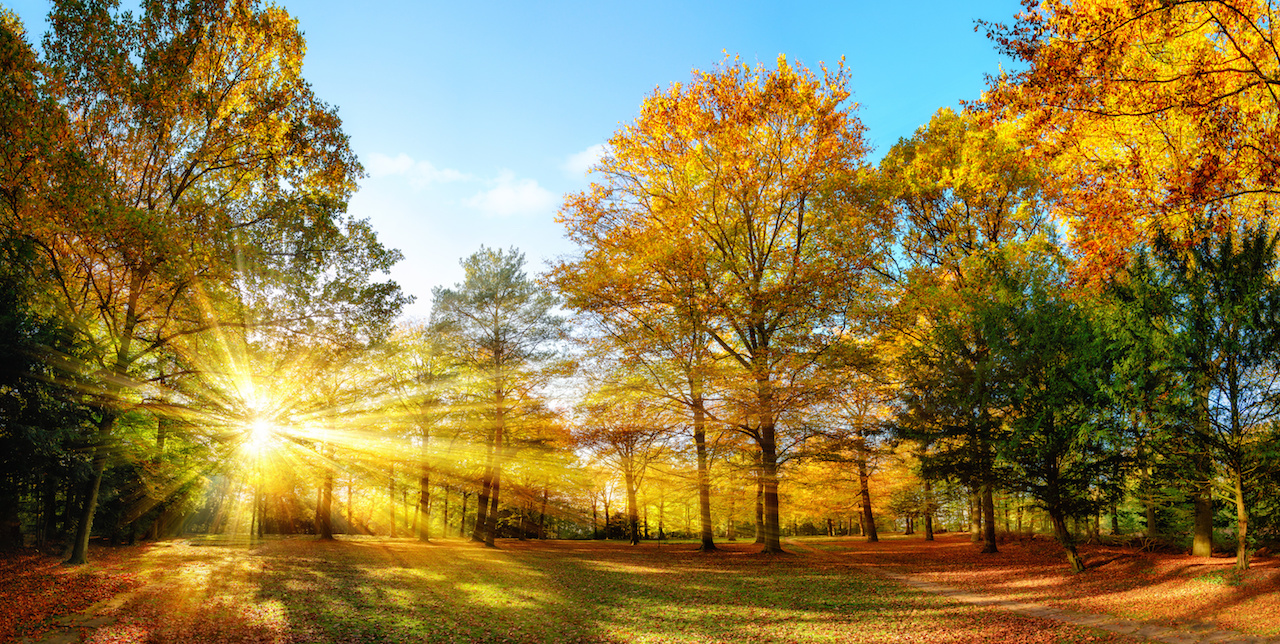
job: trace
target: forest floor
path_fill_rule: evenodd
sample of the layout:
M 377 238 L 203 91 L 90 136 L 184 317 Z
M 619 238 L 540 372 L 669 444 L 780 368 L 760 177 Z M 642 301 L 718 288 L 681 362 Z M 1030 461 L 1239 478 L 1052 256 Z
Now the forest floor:
M 959 534 L 926 544 L 917 537 L 893 537 L 871 545 L 856 539 L 804 539 L 786 544 L 793 554 L 763 555 L 750 543 L 725 544 L 719 552 L 702 554 L 691 544 L 642 544 L 560 541 L 501 541 L 497 550 L 454 539 L 427 545 L 409 539 L 345 538 L 326 543 L 310 538 L 173 540 L 129 548 L 94 548 L 88 567 L 62 567 L 55 558 L 29 554 L 0 558 L 0 641 L 41 642 L 529 642 L 1142 642 L 1145 632 L 1128 635 L 1061 618 L 1064 612 L 1017 610 L 1032 605 L 1110 615 L 1099 622 L 1138 619 L 1188 633 L 1192 641 L 1210 641 L 1200 620 L 1260 636 L 1276 635 L 1280 608 L 1276 566 L 1266 559 L 1240 579 L 1229 574 L 1231 559 L 1202 560 L 1090 546 L 1082 551 L 1092 568 L 1081 575 L 1070 575 L 1051 542 L 1008 543 L 998 555 L 981 555 Z

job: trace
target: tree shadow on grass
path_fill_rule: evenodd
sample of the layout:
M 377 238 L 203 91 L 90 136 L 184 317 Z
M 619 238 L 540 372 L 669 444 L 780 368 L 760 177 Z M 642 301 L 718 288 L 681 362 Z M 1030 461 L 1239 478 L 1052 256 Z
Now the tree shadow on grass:
M 1197 623 L 1210 618 L 1224 627 L 1274 636 L 1280 627 L 1270 629 L 1271 617 L 1280 607 L 1280 572 L 1275 570 L 1276 562 L 1262 561 L 1237 585 L 1226 572 L 1235 559 L 1223 558 L 1205 559 L 1179 555 L 1142 552 L 1121 546 L 1081 545 L 1081 553 L 1088 567 L 1085 573 L 1071 574 L 1063 558 L 1061 549 L 1053 540 L 1038 540 L 1023 544 L 1002 544 L 1000 554 L 980 558 L 965 538 L 948 536 L 931 543 L 918 538 L 889 539 L 872 547 L 853 540 L 832 540 L 826 543 L 849 562 L 869 567 L 881 567 L 901 573 L 923 574 L 935 581 L 982 592 L 1030 601 L 1056 603 L 1088 612 L 1103 612 L 1124 617 L 1178 623 Z
M 159 568 L 155 583 L 121 610 L 119 623 L 102 630 L 99 641 L 198 642 L 709 642 L 713 641 L 858 642 L 922 641 L 963 643 L 1014 640 L 1030 633 L 1039 641 L 1084 641 L 1087 633 L 1069 626 L 964 605 L 902 588 L 843 563 L 804 557 L 755 557 L 751 546 L 728 547 L 717 553 L 698 553 L 696 549 L 583 542 L 506 542 L 499 551 L 456 540 L 428 546 L 409 539 L 357 539 L 328 542 L 288 538 L 257 547 L 174 550 L 151 562 Z

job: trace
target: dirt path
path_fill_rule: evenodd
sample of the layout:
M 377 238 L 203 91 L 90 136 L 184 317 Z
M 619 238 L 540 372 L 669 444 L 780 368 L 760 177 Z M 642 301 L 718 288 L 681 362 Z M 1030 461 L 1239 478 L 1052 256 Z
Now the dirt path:
M 1053 620 L 1081 627 L 1093 628 L 1147 639 L 1168 644 L 1280 644 L 1280 640 L 1250 635 L 1205 624 L 1183 629 L 1169 627 L 1106 615 L 1061 609 L 1038 603 L 1003 599 L 999 597 L 965 590 L 930 581 L 918 576 L 887 571 L 883 569 L 858 566 L 870 573 L 891 579 L 911 588 L 934 594 L 942 595 L 961 603 L 990 607 L 1019 614 Z M 839 555 L 792 540 L 786 540 L 788 547 L 807 556 L 841 560 Z

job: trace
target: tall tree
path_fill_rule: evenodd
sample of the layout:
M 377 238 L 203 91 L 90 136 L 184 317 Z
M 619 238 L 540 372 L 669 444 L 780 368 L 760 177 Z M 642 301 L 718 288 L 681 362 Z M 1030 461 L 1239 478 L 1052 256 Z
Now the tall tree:
M 49 298 L 92 349 L 96 369 L 104 376 L 97 408 L 94 467 L 70 562 L 83 562 L 116 421 L 129 398 L 125 390 L 157 368 L 156 358 L 176 339 L 227 322 L 244 322 L 225 308 L 252 279 L 238 269 L 254 266 L 254 277 L 270 278 L 280 262 L 242 260 L 286 256 L 290 262 L 308 254 L 314 240 L 351 239 L 382 257 L 383 268 L 395 259 L 368 237 L 347 236 L 338 222 L 360 171 L 333 108 L 318 100 L 300 74 L 304 43 L 296 22 L 282 10 L 247 0 L 193 0 L 177 3 L 145 2 L 136 15 L 107 2 L 57 2 L 43 47 L 56 95 L 69 116 L 69 140 L 100 172 L 100 197 L 88 207 L 52 210 L 33 233 L 60 282 Z M 394 315 L 403 301 L 393 283 L 374 286 L 369 311 Z M 335 265 L 323 262 L 309 264 L 313 276 Z
M 1240 219 L 1253 225 L 1271 216 L 1275 201 L 1280 99 L 1273 82 L 1280 70 L 1280 55 L 1274 31 L 1275 5 L 1265 0 L 1164 0 L 1071 2 L 1058 0 L 1028 5 L 1013 25 L 987 24 L 989 34 L 1006 54 L 1023 64 L 1021 71 L 995 78 L 988 100 L 1017 119 L 1045 156 L 1056 160 L 1055 171 L 1063 176 L 1066 189 L 1059 209 L 1071 219 L 1074 243 L 1082 259 L 1081 275 L 1093 279 L 1105 277 L 1162 233 L 1181 239 Z
M 698 247 L 689 239 L 642 238 L 623 234 L 592 238 L 592 251 L 573 261 L 561 261 L 550 276 L 572 308 L 578 309 L 591 327 L 598 330 L 605 345 L 646 376 L 651 390 L 686 407 L 689 417 L 688 427 L 694 443 L 702 551 L 715 550 L 711 512 L 710 458 L 708 444 L 708 403 L 714 395 L 716 363 L 707 329 L 707 303 L 702 285 L 707 284 L 705 263 L 697 259 Z M 635 251 L 643 246 L 654 249 L 641 255 Z M 655 231 L 637 231 L 638 235 L 651 234 Z
M 1051 159 L 1066 188 L 1060 205 L 1072 228 L 1071 238 L 1080 258 L 1078 274 L 1086 280 L 1105 281 L 1126 264 L 1130 256 L 1151 246 L 1161 234 L 1185 244 L 1195 244 L 1209 231 L 1219 232 L 1272 222 L 1276 210 L 1280 99 L 1273 81 L 1280 72 L 1280 50 L 1275 46 L 1275 5 L 1269 1 L 1197 0 L 1122 2 L 1054 2 L 1028 6 L 1013 25 L 989 25 L 989 33 L 1006 53 L 1025 65 L 1020 72 L 995 79 L 988 99 L 1023 125 L 1043 155 Z M 1203 459 L 1195 503 L 1194 554 L 1207 557 L 1212 551 L 1211 472 Z M 1207 435 L 1207 416 L 1201 412 L 1200 433 Z
M 1017 141 L 982 112 L 942 109 L 911 138 L 897 143 L 881 162 L 878 173 L 882 192 L 897 214 L 903 263 L 894 273 L 898 290 L 899 311 L 890 320 L 892 331 L 916 350 L 909 350 L 902 376 L 912 381 L 906 389 L 917 412 L 941 402 L 912 397 L 916 394 L 930 395 L 918 387 L 932 378 L 959 378 L 967 389 L 962 402 L 974 406 L 966 412 L 939 408 L 926 413 L 913 413 L 902 428 L 927 444 L 947 452 L 952 469 L 964 462 L 965 480 L 980 497 L 985 552 L 996 552 L 993 491 L 995 479 L 992 441 L 1000 424 L 1000 413 L 991 407 L 993 382 L 983 374 L 989 359 L 988 334 L 963 326 L 979 318 L 971 316 L 985 296 L 976 291 L 996 286 L 990 279 L 969 275 L 983 270 L 988 257 L 1009 244 L 1031 240 L 1046 234 L 1047 208 L 1044 173 L 1021 148 Z M 948 427 L 926 428 L 917 424 L 932 419 Z M 946 342 L 933 351 L 928 345 L 932 341 Z M 963 399 L 954 397 L 946 405 L 960 404 Z M 946 434 L 953 440 L 935 443 Z M 946 329 L 947 338 L 936 337 Z
M 1182 444 L 1190 444 L 1191 458 L 1201 477 L 1207 468 L 1197 460 L 1211 458 L 1220 466 L 1227 482 L 1223 491 L 1235 501 L 1237 520 L 1237 567 L 1242 570 L 1248 566 L 1249 524 L 1248 492 L 1262 474 L 1275 470 L 1275 454 L 1267 439 L 1268 429 L 1280 415 L 1280 400 L 1276 396 L 1276 379 L 1280 376 L 1276 356 L 1280 348 L 1280 283 L 1276 282 L 1277 236 L 1264 227 L 1251 228 L 1243 224 L 1239 230 L 1228 230 L 1220 235 L 1208 235 L 1190 247 L 1159 236 L 1149 260 L 1149 270 L 1155 271 L 1170 303 L 1147 322 L 1171 358 L 1162 364 L 1164 376 L 1177 384 L 1159 404 L 1178 417 L 1194 419 L 1185 423 Z M 1192 482 L 1203 486 L 1203 478 Z M 1198 529 L 1197 536 L 1210 530 Z
M 631 545 L 639 544 L 640 536 L 637 494 L 652 464 L 667 451 L 666 441 L 670 435 L 673 423 L 669 412 L 645 397 L 641 391 L 625 389 L 625 383 L 616 383 L 593 396 L 596 400 L 587 403 L 582 410 L 575 442 L 593 452 L 599 460 L 607 464 L 622 477 L 627 493 L 628 535 Z
M 804 390 L 803 379 L 851 321 L 847 315 L 870 266 L 882 250 L 881 218 L 860 201 L 864 148 L 861 125 L 848 102 L 848 76 L 840 66 L 819 76 L 781 56 L 774 71 L 729 60 L 715 72 L 696 72 L 691 82 L 656 90 L 645 102 L 638 119 L 615 134 L 598 169 L 603 177 L 586 192 L 570 196 L 560 214 L 571 237 L 589 255 L 601 248 L 622 248 L 631 243 L 630 263 L 645 271 L 664 248 L 682 238 L 689 239 L 703 329 L 714 348 L 738 366 L 737 380 L 752 395 L 739 398 L 750 406 L 738 428 L 751 435 L 761 449 L 764 490 L 765 552 L 781 551 L 777 481 L 779 423 Z
M 1069 564 L 1076 573 L 1085 570 L 1066 520 L 1090 514 L 1096 504 L 1091 491 L 1121 456 L 1106 439 L 1115 427 L 1111 417 L 1106 382 L 1112 372 L 1105 339 L 1097 330 L 1088 297 L 1069 293 L 1061 260 L 1052 253 L 1031 258 L 1010 249 L 992 269 L 997 272 L 999 297 L 981 314 L 981 324 L 993 327 L 993 365 L 1009 410 L 1006 421 L 1010 432 L 997 448 L 1002 459 L 1011 465 L 1013 486 L 1024 490 L 1047 511 L 1055 536 L 1064 549 Z
M 513 248 L 507 251 L 483 248 L 462 261 L 466 277 L 451 289 L 437 287 L 434 291 L 433 326 L 441 333 L 459 367 L 465 370 L 463 377 L 472 379 L 472 404 L 482 424 L 485 437 L 486 459 L 473 538 L 485 540 L 486 545 L 494 546 L 503 466 L 512 451 L 513 436 L 509 435 L 513 420 L 542 409 L 537 403 L 543 387 L 557 374 L 556 343 L 564 337 L 564 320 L 553 312 L 559 301 L 524 273 L 524 255 Z

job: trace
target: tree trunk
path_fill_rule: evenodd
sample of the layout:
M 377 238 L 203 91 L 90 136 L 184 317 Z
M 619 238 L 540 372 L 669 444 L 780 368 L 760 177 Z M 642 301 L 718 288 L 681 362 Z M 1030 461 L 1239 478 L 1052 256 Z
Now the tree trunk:
M 604 520 L 603 534 L 602 538 L 606 540 L 610 538 L 609 532 L 610 520 L 611 519 L 609 510 L 610 506 L 609 500 L 606 496 L 603 500 Z
M 931 481 L 925 479 L 923 483 L 924 497 L 924 516 L 925 540 L 930 541 L 934 541 L 933 520 L 933 506 Z
M 459 529 L 458 533 L 460 539 L 466 537 L 466 525 L 468 500 L 471 494 L 464 489 L 460 489 L 461 503 L 460 512 Z
M 422 431 L 422 440 L 419 488 L 419 498 L 417 515 L 415 519 L 418 529 L 418 537 L 421 542 L 430 542 L 430 465 L 428 461 L 428 446 L 430 439 L 430 430 L 425 428 Z M 446 490 L 445 508 L 446 520 L 447 524 L 447 492 Z
M 389 536 L 393 537 L 397 536 L 396 515 L 396 503 L 395 495 L 396 491 L 395 482 L 395 471 L 394 464 L 390 464 L 388 479 L 389 485 L 388 492 Z
M 982 540 L 981 496 L 980 491 L 974 488 L 969 496 L 969 510 L 970 540 L 975 543 Z
M 764 536 L 764 496 L 763 479 L 761 475 L 761 471 L 758 466 L 755 471 L 756 477 L 755 513 L 754 522 L 755 534 L 754 539 L 754 543 L 761 544 L 765 543 Z M 756 458 L 759 459 L 759 453 Z
M 93 473 L 86 487 L 84 500 L 70 555 L 65 563 L 71 565 L 81 565 L 87 563 L 87 552 L 97 501 L 105 469 L 108 452 L 107 442 L 112 432 L 116 419 L 116 413 L 112 411 L 104 411 L 99 423 L 97 441 L 94 448 Z
M 1206 480 L 1199 486 L 1194 501 L 1194 524 L 1192 556 L 1207 557 L 1212 556 L 1213 544 L 1213 524 L 1212 491 L 1210 482 Z
M 994 553 L 998 552 L 994 516 L 994 509 L 992 485 L 988 483 L 983 485 L 982 494 L 983 536 L 983 547 L 981 552 L 986 553 Z
M 878 542 L 878 534 L 873 513 L 869 488 L 869 478 L 865 452 L 861 449 L 857 458 L 857 462 L 862 513 L 862 529 L 867 542 Z
M 700 384 L 690 378 L 690 385 L 692 393 L 693 428 L 696 457 L 699 513 L 701 532 L 701 542 L 699 550 L 706 552 L 715 550 L 711 512 L 709 466 L 705 427 L 705 412 Z
M 489 509 L 486 518 L 484 539 L 486 547 L 495 547 L 502 472 L 506 446 L 505 435 L 505 394 L 500 383 L 494 393 L 494 405 L 495 419 L 493 449 L 493 463 L 492 481 L 490 486 Z
M 640 541 L 637 496 L 635 481 L 630 462 L 625 463 L 624 477 L 627 490 L 627 505 L 629 528 L 629 541 L 631 545 L 638 545 Z
M 1064 549 L 1067 560 L 1073 571 L 1079 573 L 1084 571 L 1085 567 L 1077 552 L 1073 536 L 1067 528 L 1065 520 L 1060 511 L 1055 509 L 1050 509 L 1049 513 L 1055 536 Z
M 496 547 L 495 541 L 497 529 L 497 520 L 502 472 L 500 462 L 495 467 L 489 499 L 489 509 L 486 518 L 484 542 L 487 547 Z
M 1208 455 L 1201 452 L 1194 457 L 1197 475 L 1200 479 L 1193 503 L 1194 515 L 1192 556 L 1212 557 L 1213 543 L 1213 512 L 1211 478 L 1211 465 Z M 1210 389 L 1205 372 L 1202 376 L 1203 381 L 1197 384 L 1198 411 L 1196 421 L 1197 443 L 1203 444 L 1210 434 L 1210 423 L 1208 410 Z
M 549 497 L 549 488 L 548 483 L 544 480 L 544 486 L 539 517 L 539 522 L 538 537 L 541 541 L 546 539 L 546 522 L 547 508 Z
M 484 536 L 487 524 L 487 517 L 489 502 L 489 498 L 493 477 L 492 461 L 490 456 L 490 463 L 486 465 L 485 473 L 482 478 L 482 484 L 481 488 L 477 494 L 478 503 L 474 527 L 471 537 L 471 541 L 484 542 Z
M 1245 571 L 1249 565 L 1249 556 L 1247 548 L 1247 535 L 1249 522 L 1243 483 L 1243 475 L 1237 468 L 1234 474 L 1234 493 L 1237 512 L 1237 559 L 1235 568 L 1239 571 Z
M 421 542 L 430 542 L 430 469 L 424 464 L 420 475 L 419 487 L 418 511 L 415 520 L 417 524 L 418 537 Z M 446 514 L 447 512 L 447 498 L 446 500 Z
M 735 503 L 736 492 L 730 494 L 727 509 L 727 518 L 725 534 L 726 541 L 736 541 L 736 536 Z
M 763 533 L 764 539 L 762 553 L 783 553 L 780 540 L 781 533 L 780 524 L 778 487 L 778 471 L 774 395 L 771 382 L 767 373 L 757 373 L 757 411 L 759 423 L 758 434 L 758 441 L 760 449 L 761 475 L 763 486 Z

